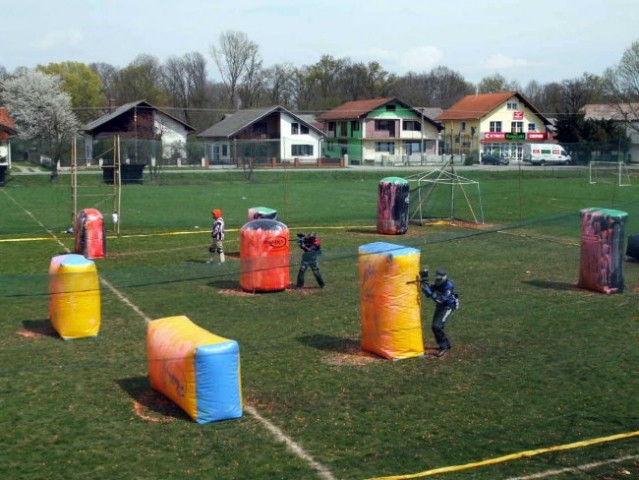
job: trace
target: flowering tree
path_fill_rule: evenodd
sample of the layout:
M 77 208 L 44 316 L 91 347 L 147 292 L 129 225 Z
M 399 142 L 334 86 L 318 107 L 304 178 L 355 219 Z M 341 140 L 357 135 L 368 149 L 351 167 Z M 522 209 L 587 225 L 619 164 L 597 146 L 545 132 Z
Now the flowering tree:
M 4 79 L 0 84 L 3 100 L 11 115 L 21 138 L 38 141 L 43 149 L 50 155 L 52 162 L 52 179 L 57 178 L 57 167 L 63 153 L 68 147 L 79 126 L 78 120 L 71 108 L 71 96 L 62 90 L 62 78 L 57 75 L 50 75 L 34 70 L 24 69 L 14 76 Z

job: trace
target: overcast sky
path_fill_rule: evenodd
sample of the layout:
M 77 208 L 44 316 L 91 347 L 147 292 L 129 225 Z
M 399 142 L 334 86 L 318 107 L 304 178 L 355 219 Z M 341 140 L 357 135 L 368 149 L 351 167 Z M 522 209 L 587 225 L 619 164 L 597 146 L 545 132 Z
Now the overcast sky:
M 384 0 L 65 0 L 51 1 L 29 0 L 0 0 L 2 43 L 0 62 L 10 73 L 17 67 L 67 61 L 104 62 L 123 68 L 140 54 L 151 54 L 163 62 L 169 57 L 196 51 L 207 57 L 210 79 L 220 79 L 209 53 L 211 45 L 218 44 L 220 33 L 231 30 L 244 32 L 258 45 L 266 68 L 281 62 L 298 66 L 314 64 L 325 54 L 357 61 L 377 61 L 390 73 L 425 72 L 437 66 L 446 66 L 460 73 L 469 81 L 478 82 L 484 77 L 498 73 L 525 86 L 531 79 L 544 83 L 578 77 L 585 72 L 601 75 L 606 68 L 616 66 L 626 48 L 639 38 L 639 0 Z

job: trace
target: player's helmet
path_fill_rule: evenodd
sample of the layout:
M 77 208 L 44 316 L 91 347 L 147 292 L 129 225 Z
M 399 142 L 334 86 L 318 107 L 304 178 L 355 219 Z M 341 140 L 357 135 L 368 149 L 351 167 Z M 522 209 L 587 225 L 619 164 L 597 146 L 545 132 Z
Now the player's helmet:
M 447 274 L 445 271 L 441 270 L 437 270 L 436 273 L 435 280 L 435 284 L 438 285 L 442 284 L 447 281 Z

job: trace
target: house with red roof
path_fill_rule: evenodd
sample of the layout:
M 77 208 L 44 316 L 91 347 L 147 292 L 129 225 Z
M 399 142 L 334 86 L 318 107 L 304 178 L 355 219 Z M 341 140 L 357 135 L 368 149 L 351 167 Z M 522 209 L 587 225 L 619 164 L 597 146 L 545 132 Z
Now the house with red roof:
M 397 98 L 391 97 L 346 102 L 323 114 L 318 117 L 327 135 L 323 150 L 325 158 L 348 158 L 349 164 L 375 164 L 424 163 L 428 155 L 437 155 L 439 151 L 439 133 L 442 128 L 440 124 L 429 117 L 420 110 L 409 105 Z
M 513 91 L 468 95 L 435 118 L 444 125 L 443 139 L 446 153 L 473 155 L 479 156 L 485 153 L 508 158 L 514 161 L 521 161 L 525 142 L 545 142 L 549 140 L 551 122 L 520 93 Z
M 10 137 L 17 135 L 17 131 L 11 118 L 8 113 L 8 110 L 4 107 L 0 107 L 0 164 L 7 165 L 10 169 L 11 165 L 11 150 Z

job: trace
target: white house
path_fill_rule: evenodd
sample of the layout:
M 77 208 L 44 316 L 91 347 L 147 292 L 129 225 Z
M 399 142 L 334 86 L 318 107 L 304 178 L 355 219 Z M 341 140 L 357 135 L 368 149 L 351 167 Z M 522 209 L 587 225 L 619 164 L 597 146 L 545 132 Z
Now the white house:
M 284 162 L 315 163 L 321 156 L 321 145 L 325 134 L 305 116 L 299 116 L 279 106 L 265 108 L 241 110 L 226 116 L 223 120 L 197 135 L 197 137 L 207 141 L 206 156 L 214 164 L 240 164 L 249 160 L 255 163 L 279 163 Z

